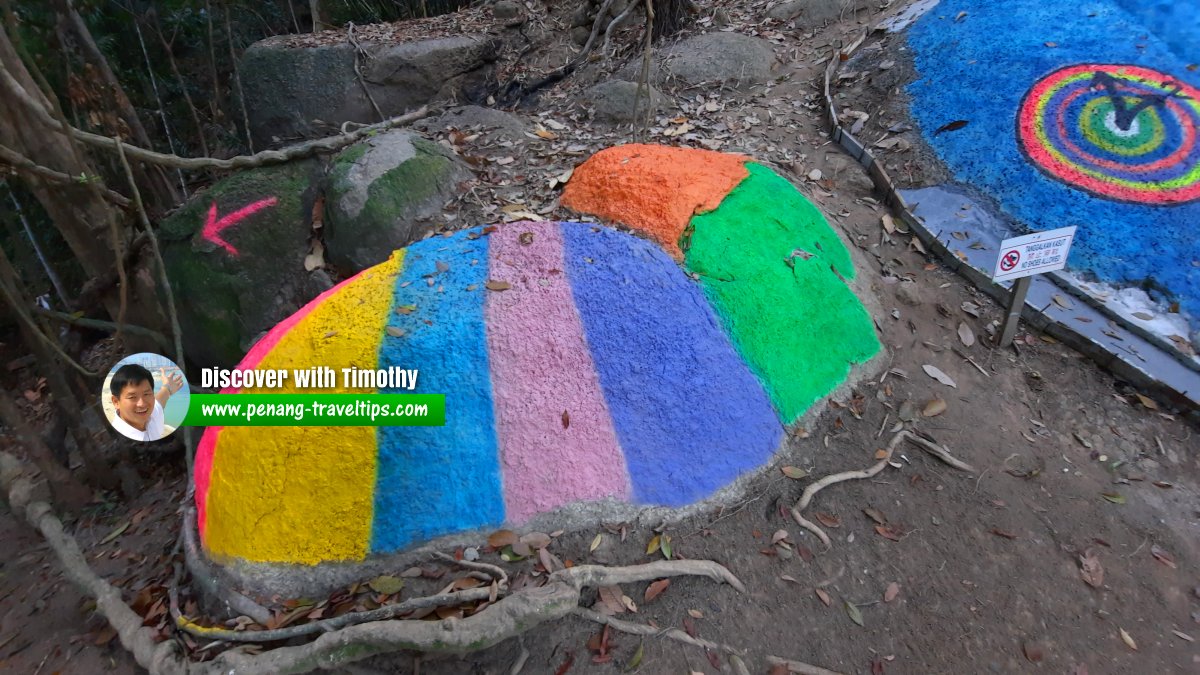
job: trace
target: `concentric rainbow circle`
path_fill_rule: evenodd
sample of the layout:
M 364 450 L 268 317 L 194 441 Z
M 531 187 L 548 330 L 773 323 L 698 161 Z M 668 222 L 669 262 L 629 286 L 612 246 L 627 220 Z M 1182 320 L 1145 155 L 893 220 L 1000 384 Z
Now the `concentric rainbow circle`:
M 1106 64 L 1079 64 L 1058 69 L 1037 82 L 1024 97 L 1019 111 L 1017 129 L 1020 146 L 1033 163 L 1051 177 L 1104 198 L 1151 205 L 1179 204 L 1200 199 L 1200 146 L 1197 142 L 1197 129 L 1200 125 L 1200 91 L 1160 71 L 1132 65 Z

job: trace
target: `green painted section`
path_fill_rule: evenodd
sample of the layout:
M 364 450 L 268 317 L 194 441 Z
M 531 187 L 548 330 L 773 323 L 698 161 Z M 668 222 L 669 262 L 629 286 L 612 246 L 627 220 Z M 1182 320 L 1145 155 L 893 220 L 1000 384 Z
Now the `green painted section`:
M 870 316 L 844 280 L 854 278 L 851 255 L 817 209 L 787 181 L 760 164 L 747 163 L 750 175 L 729 194 L 717 210 L 693 217 L 690 246 L 685 253 L 686 267 L 698 274 L 706 296 L 715 307 L 737 349 L 764 384 L 783 422 L 790 423 L 846 379 L 851 364 L 869 360 L 880 348 Z M 798 256 L 786 262 L 796 248 L 812 256 L 806 260 Z

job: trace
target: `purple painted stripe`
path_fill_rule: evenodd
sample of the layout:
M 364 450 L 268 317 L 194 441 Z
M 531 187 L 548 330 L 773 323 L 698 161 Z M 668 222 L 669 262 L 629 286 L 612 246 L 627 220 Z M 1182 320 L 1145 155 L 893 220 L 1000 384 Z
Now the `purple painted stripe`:
M 490 235 L 489 279 L 511 283 L 509 290 L 488 291 L 485 312 L 497 431 L 500 445 L 507 520 L 520 524 L 535 515 L 574 501 L 629 497 L 630 487 L 624 459 L 606 406 L 564 269 L 562 233 L 556 222 L 506 224 Z

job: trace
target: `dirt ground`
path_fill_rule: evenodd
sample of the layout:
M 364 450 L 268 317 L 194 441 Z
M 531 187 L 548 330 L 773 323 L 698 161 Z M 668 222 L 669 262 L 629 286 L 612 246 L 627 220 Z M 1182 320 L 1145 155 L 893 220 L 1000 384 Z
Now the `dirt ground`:
M 764 3 L 721 3 L 734 28 L 779 36 L 782 81 L 758 93 L 687 91 L 675 100 L 688 104 L 659 119 L 660 132 L 678 114 L 696 127 L 693 145 L 720 140 L 724 150 L 748 152 L 775 165 L 812 197 L 859 252 L 860 272 L 878 294 L 885 369 L 834 404 L 751 485 L 743 502 L 669 526 L 675 556 L 718 560 L 746 583 L 747 595 L 701 579 L 677 579 L 658 597 L 645 602 L 646 584 L 621 589 L 638 607 L 620 619 L 693 630 L 698 636 L 744 647 L 750 673 L 768 673 L 767 654 L 805 662 L 843 673 L 1200 673 L 1200 499 L 1199 428 L 1164 402 L 1150 401 L 1068 348 L 1021 330 L 1016 347 L 999 351 L 988 343 L 986 327 L 1002 309 L 900 237 L 885 238 L 868 179 L 822 134 L 815 82 L 830 49 L 878 19 L 871 13 L 811 32 L 762 22 Z M 42 541 L 5 511 L 0 519 L 0 673 L 133 673 L 137 668 L 73 587 L 66 583 Z M 364 661 L 344 673 L 508 673 L 526 649 L 525 673 L 623 673 L 641 648 L 640 673 L 733 672 L 727 659 L 671 640 L 612 634 L 611 662 L 597 664 L 587 641 L 600 632 L 595 624 L 574 618 L 542 626 L 481 653 L 459 658 L 396 655 Z M 135 503 L 99 505 L 74 529 L 91 562 L 109 579 L 120 579 L 128 602 L 167 576 L 182 475 L 170 466 L 150 459 L 142 474 L 149 488 Z M 575 90 L 602 76 L 603 63 L 543 97 L 538 113 L 567 127 L 538 146 L 473 148 L 479 155 L 515 154 L 517 162 L 493 169 L 478 194 L 485 205 L 522 200 L 556 218 L 555 195 L 545 179 L 603 146 L 628 139 L 629 131 L 587 123 L 571 105 Z M 897 464 L 871 479 L 844 483 L 820 492 L 811 507 L 834 540 L 829 551 L 785 513 L 814 477 L 871 465 L 901 418 L 977 468 L 977 474 L 954 470 L 913 445 L 899 446 Z M 599 527 L 558 536 L 549 548 L 564 561 L 631 564 L 661 557 L 645 553 L 651 529 L 629 529 L 626 539 Z M 528 575 L 534 562 L 503 563 L 491 552 L 482 559 Z M 957 386 L 944 385 L 923 372 L 927 364 L 942 370 Z M 720 112 L 697 111 L 696 96 L 721 101 Z M 780 466 L 802 467 L 811 477 L 796 480 L 782 475 Z M 945 411 L 932 417 L 921 414 L 934 398 L 945 402 Z M 815 167 L 824 173 L 819 183 L 803 178 Z M 782 529 L 792 549 L 772 544 Z M 600 547 L 588 552 L 596 533 L 604 533 Z M 976 338 L 964 345 L 961 324 Z

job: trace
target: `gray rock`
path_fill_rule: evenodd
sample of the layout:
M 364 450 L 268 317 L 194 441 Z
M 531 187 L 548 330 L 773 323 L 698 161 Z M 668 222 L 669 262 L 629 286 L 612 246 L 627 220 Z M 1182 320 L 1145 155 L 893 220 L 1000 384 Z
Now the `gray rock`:
M 585 92 L 583 99 L 585 104 L 593 109 L 597 119 L 621 123 L 634 121 L 633 112 L 638 83 L 621 80 L 608 80 L 592 87 Z M 662 107 L 664 98 L 660 92 L 652 86 L 648 86 L 648 95 L 644 91 L 639 106 L 639 113 L 644 115 L 648 103 L 653 111 L 658 111 Z
M 501 0 L 493 5 L 493 16 L 497 19 L 503 20 L 519 18 L 523 15 L 522 7 L 517 3 L 510 0 Z
M 917 284 L 912 282 L 902 282 L 897 284 L 896 292 L 896 296 L 899 301 L 910 306 L 918 306 L 922 304 L 923 300 L 920 290 Z
M 490 138 L 498 140 L 523 140 L 527 124 L 519 118 L 504 111 L 478 106 L 470 105 L 450 109 L 435 118 L 427 118 L 419 121 L 413 125 L 414 130 L 429 132 L 437 130 L 457 129 L 464 132 L 473 131 L 481 131 Z
M 306 272 L 303 262 L 308 251 L 314 198 L 320 175 L 320 164 L 313 160 L 244 170 L 222 179 L 165 219 L 160 225 L 164 259 L 176 296 L 184 300 L 177 305 L 185 348 L 195 363 L 228 368 L 237 364 L 256 338 L 331 285 L 323 271 Z M 272 197 L 274 201 L 219 232 L 219 237 L 230 249 L 208 239 L 201 232 L 214 205 L 218 218 Z
M 784 21 L 798 19 L 807 25 L 819 25 L 838 20 L 868 5 L 862 0 L 791 0 L 774 5 L 767 13 L 768 18 Z
M 293 138 L 325 135 L 345 122 L 372 123 L 380 120 L 354 73 L 355 49 L 347 42 L 326 45 L 292 47 L 282 36 L 257 42 L 243 54 L 240 69 L 252 136 L 259 147 L 279 144 Z M 469 98 L 482 91 L 494 77 L 495 41 L 485 36 L 454 36 L 395 44 L 362 42 L 367 57 L 360 63 L 365 83 L 385 116 L 398 115 L 435 100 L 445 98 Z
M 773 49 L 770 43 L 762 39 L 729 32 L 716 32 L 689 38 L 665 50 L 659 77 L 675 80 L 689 86 L 707 83 L 745 86 L 764 83 L 770 79 L 775 61 Z
M 354 144 L 340 153 L 330 169 L 326 191 L 325 245 L 327 261 L 344 273 L 356 272 L 381 262 L 393 251 L 417 240 L 434 228 L 433 218 L 440 214 L 443 204 L 459 191 L 459 184 L 472 176 L 464 163 L 448 150 L 409 131 L 393 130 Z
M 579 7 L 570 15 L 570 27 L 574 28 L 584 26 L 590 26 L 592 22 L 591 16 L 589 10 L 589 5 L 586 3 L 581 3 Z

